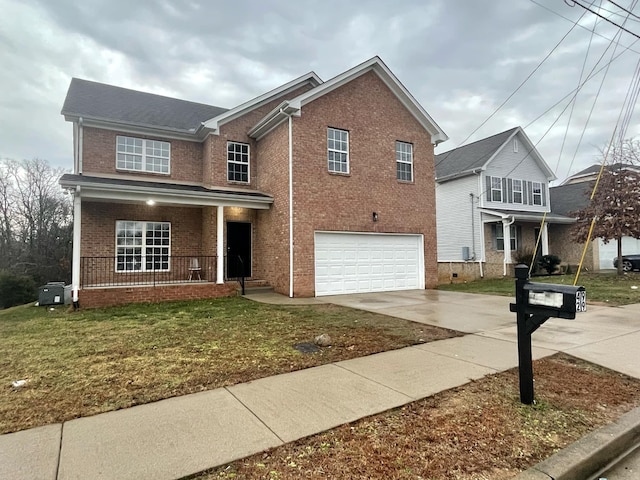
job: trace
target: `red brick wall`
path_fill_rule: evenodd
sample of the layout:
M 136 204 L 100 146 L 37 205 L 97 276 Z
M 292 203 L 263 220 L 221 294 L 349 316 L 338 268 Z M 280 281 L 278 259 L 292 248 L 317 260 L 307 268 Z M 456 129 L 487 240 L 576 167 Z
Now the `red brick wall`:
M 82 221 L 82 235 L 81 256 L 88 257 L 115 256 L 115 224 L 117 220 L 171 222 L 171 255 L 202 255 L 202 212 L 200 208 L 177 207 L 154 207 L 143 205 L 111 204 L 107 203 L 84 201 L 82 205 L 81 217 Z
M 200 284 L 166 285 L 152 287 L 148 286 L 105 288 L 92 288 L 82 289 L 79 293 L 80 308 L 93 308 L 128 304 L 133 303 L 149 303 L 179 300 L 193 300 L 232 296 L 237 295 L 238 284 L 234 282 L 224 284 L 206 283 Z
M 261 169 L 257 182 L 257 188 L 274 196 L 274 202 L 270 210 L 261 210 L 257 212 L 257 220 L 255 256 L 261 258 L 260 269 L 253 273 L 256 277 L 268 280 L 276 292 L 289 295 L 289 191 L 288 184 L 289 180 L 288 165 L 289 161 L 288 148 L 288 120 L 275 129 L 268 135 L 258 142 L 257 151 Z
M 370 72 L 303 107 L 302 117 L 294 117 L 293 133 L 294 139 L 294 296 L 310 296 L 314 294 L 314 230 L 402 233 L 423 233 L 425 241 L 425 285 L 433 289 L 437 282 L 435 199 L 433 147 L 430 136 L 375 73 Z M 349 130 L 349 152 L 350 174 L 342 175 L 329 173 L 327 165 L 327 127 Z M 414 159 L 414 183 L 399 182 L 396 178 L 395 140 L 412 143 Z M 378 213 L 378 222 L 374 223 L 371 216 L 374 211 Z
M 151 137 L 95 128 L 85 127 L 83 131 L 83 171 L 84 175 L 97 174 L 113 174 L 120 173 L 150 178 L 161 181 L 173 180 L 191 182 L 201 182 L 203 173 L 203 143 L 167 139 L 160 137 Z M 140 138 L 167 141 L 171 144 L 170 163 L 170 174 L 167 175 L 116 169 L 116 139 L 118 135 Z
M 306 85 L 285 96 L 281 96 L 262 106 L 222 126 L 219 135 L 209 135 L 205 142 L 204 160 L 205 164 L 205 184 L 213 186 L 218 185 L 228 185 L 242 188 L 257 189 L 258 177 L 262 172 L 262 160 L 257 161 L 256 142 L 246 134 L 253 127 L 269 112 L 286 99 L 291 99 L 309 90 L 311 85 Z M 250 183 L 227 182 L 227 141 L 235 141 L 250 144 Z

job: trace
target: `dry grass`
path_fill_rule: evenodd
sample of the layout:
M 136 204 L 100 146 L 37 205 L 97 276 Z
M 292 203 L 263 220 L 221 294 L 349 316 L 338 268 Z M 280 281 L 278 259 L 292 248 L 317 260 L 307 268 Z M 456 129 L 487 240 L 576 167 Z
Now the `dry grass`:
M 20 307 L 0 311 L 0 434 L 146 403 L 166 398 L 239 383 L 263 377 L 458 335 L 456 332 L 371 313 L 330 305 L 319 305 L 298 307 L 265 305 L 238 298 L 218 300 L 139 305 L 71 313 L 66 308 Z M 329 333 L 335 344 L 314 354 L 302 354 L 293 348 L 294 344 L 311 341 L 320 333 Z M 27 386 L 17 389 L 11 388 L 11 381 L 27 378 Z
M 611 422 L 627 411 L 640 404 L 640 381 L 562 354 L 535 362 L 537 405 L 526 406 L 519 403 L 517 369 L 490 376 L 389 412 L 370 417 L 236 462 L 194 477 L 199 480 L 228 479 L 331 479 L 358 478 L 458 480 L 507 479 L 537 463 L 596 428 Z

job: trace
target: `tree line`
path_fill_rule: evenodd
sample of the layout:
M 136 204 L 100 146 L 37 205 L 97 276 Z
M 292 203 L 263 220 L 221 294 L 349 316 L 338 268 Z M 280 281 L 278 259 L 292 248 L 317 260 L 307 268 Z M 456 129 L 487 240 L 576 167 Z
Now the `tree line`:
M 7 159 L 0 159 L 0 308 L 28 302 L 35 299 L 37 294 L 37 287 L 51 281 L 62 281 L 69 283 L 71 279 L 72 225 L 72 198 L 61 189 L 58 183 L 60 176 L 64 173 L 63 169 L 51 167 L 46 160 L 37 159 L 18 161 Z

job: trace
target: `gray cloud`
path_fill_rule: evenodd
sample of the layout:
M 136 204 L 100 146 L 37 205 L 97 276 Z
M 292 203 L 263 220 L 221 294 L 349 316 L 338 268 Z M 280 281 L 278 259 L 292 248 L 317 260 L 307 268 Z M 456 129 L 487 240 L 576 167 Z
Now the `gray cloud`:
M 0 157 L 24 158 L 43 157 L 58 166 L 71 167 L 71 127 L 58 115 L 71 77 L 73 76 L 230 108 L 313 69 L 325 80 L 373 56 L 378 54 L 452 139 L 438 148 L 438 153 L 458 145 L 495 110 L 580 18 L 580 23 L 517 95 L 469 140 L 475 140 L 533 120 L 577 86 L 595 16 L 556 0 L 468 0 L 423 2 L 418 0 L 345 2 L 341 1 L 279 0 L 265 2 L 238 0 L 232 2 L 175 0 L 158 2 L 45 0 L 34 1 L 0 0 L 0 92 Z M 611 66 L 575 162 L 570 162 L 603 74 L 590 81 L 577 99 L 562 158 L 558 158 L 566 128 L 568 111 L 553 129 L 545 132 L 566 102 L 526 129 L 534 143 L 547 134 L 537 147 L 560 178 L 590 164 L 611 135 L 639 54 L 627 52 Z M 596 35 L 587 60 L 589 70 L 610 42 Z M 600 20 L 595 32 L 612 39 L 617 29 Z M 627 136 L 640 134 L 635 116 Z M 620 41 L 626 46 L 636 39 L 625 33 Z M 640 32 L 639 24 L 629 22 L 628 27 Z M 608 3 L 608 10 L 619 10 Z

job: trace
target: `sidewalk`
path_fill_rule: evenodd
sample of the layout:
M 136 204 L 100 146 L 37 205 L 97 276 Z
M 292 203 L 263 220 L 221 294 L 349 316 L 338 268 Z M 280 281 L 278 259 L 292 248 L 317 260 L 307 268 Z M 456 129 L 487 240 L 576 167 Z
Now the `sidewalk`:
M 447 322 L 458 322 L 464 314 L 474 333 L 461 337 L 424 344 L 262 379 L 229 387 L 165 400 L 154 403 L 0 436 L 0 478 L 57 480 L 80 479 L 176 479 L 367 416 L 387 410 L 517 365 L 517 352 L 512 314 L 494 314 L 506 298 L 454 294 L 440 295 L 437 300 L 429 297 L 430 292 L 417 291 L 353 298 L 342 298 L 342 302 L 354 302 L 364 309 L 391 309 L 399 316 L 414 316 L 420 321 L 447 327 Z M 596 308 L 574 321 L 545 324 L 534 336 L 534 358 L 540 358 L 562 350 L 640 378 L 640 366 L 628 347 L 640 343 L 640 305 L 615 309 L 604 307 Z M 492 314 L 482 315 L 480 306 Z

